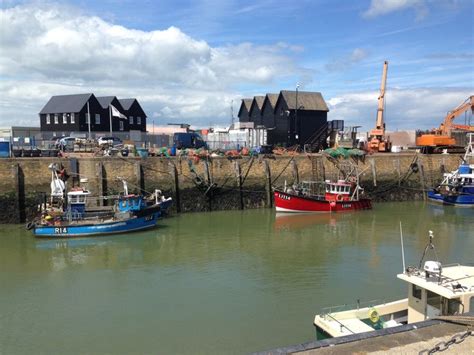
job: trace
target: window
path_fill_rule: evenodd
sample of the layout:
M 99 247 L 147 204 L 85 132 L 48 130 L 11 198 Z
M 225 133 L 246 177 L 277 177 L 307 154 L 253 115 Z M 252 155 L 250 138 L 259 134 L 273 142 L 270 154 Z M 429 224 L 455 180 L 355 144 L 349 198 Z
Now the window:
M 422 290 L 419 286 L 415 285 L 412 285 L 412 295 L 413 297 L 418 299 L 421 300 L 422 294 Z
M 71 113 L 70 116 L 70 123 L 74 124 L 75 122 L 75 113 Z
M 95 124 L 100 124 L 100 114 L 95 114 Z
M 134 120 L 133 116 L 129 116 L 129 122 L 130 124 L 134 124 Z
M 59 123 L 59 119 L 58 114 L 54 114 L 54 123 L 57 124 Z
M 90 122 L 90 114 L 88 113 L 86 113 L 86 124 L 89 124 Z
M 65 113 L 62 114 L 63 118 L 63 124 L 67 124 L 67 114 Z
M 51 123 L 51 119 L 50 114 L 46 114 L 46 124 L 50 124 Z
M 119 127 L 120 131 L 123 131 L 124 129 L 124 123 L 121 119 L 119 122 Z
M 139 115 L 137 118 L 137 124 L 140 125 L 141 123 L 141 118 Z
M 437 294 L 430 291 L 427 291 L 427 304 L 435 308 L 440 309 L 441 309 L 441 296 Z

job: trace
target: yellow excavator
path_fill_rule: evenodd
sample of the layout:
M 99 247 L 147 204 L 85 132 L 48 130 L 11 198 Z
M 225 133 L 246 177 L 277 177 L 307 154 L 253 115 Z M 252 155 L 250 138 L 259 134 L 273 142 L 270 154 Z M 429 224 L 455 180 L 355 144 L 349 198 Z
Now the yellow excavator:
M 470 109 L 474 114 L 474 96 L 471 96 L 451 111 L 446 115 L 443 122 L 437 129 L 433 129 L 431 134 L 424 134 L 416 138 L 416 145 L 425 150 L 433 150 L 437 148 L 455 146 L 456 142 L 454 138 L 451 137 L 451 133 L 453 129 L 462 130 L 468 132 L 474 132 L 474 126 L 468 125 L 454 124 L 453 121 L 457 117 Z
M 388 65 L 388 61 L 384 61 L 381 86 L 380 89 L 380 93 L 378 99 L 378 104 L 376 122 L 376 127 L 370 131 L 369 135 L 368 146 L 369 151 L 376 152 L 391 152 L 391 143 L 388 137 L 385 137 L 384 109 L 385 101 L 385 94 L 387 75 Z

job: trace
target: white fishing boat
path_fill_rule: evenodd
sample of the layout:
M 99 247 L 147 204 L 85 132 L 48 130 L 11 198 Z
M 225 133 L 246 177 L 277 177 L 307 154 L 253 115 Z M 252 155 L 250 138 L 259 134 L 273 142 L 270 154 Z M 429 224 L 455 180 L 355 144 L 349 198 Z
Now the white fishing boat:
M 432 242 L 433 235 L 430 230 L 430 241 L 426 247 L 418 267 L 404 267 L 404 272 L 397 275 L 397 278 L 408 283 L 408 297 L 397 301 L 370 305 L 361 308 L 359 303 L 354 309 L 344 310 L 333 308 L 315 316 L 314 321 L 317 339 L 337 337 L 373 331 L 378 329 L 396 327 L 401 325 L 414 323 L 439 316 L 451 316 L 474 311 L 474 266 L 456 264 L 442 265 L 439 261 L 428 260 L 422 263 L 427 251 L 436 250 Z

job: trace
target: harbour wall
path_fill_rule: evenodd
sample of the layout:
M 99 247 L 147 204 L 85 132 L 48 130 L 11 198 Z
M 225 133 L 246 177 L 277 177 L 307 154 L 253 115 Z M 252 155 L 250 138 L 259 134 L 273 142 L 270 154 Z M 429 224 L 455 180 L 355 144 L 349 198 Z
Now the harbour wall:
M 161 190 L 166 195 L 174 198 L 174 212 L 186 212 L 271 207 L 273 203 L 272 187 L 307 180 L 320 181 L 337 178 L 341 168 L 349 162 L 356 166 L 360 174 L 360 185 L 365 189 L 365 194 L 376 202 L 424 199 L 424 192 L 441 181 L 444 172 L 456 169 L 462 158 L 457 155 L 424 155 L 413 153 L 393 153 L 369 155 L 362 160 L 335 160 L 319 154 L 287 156 L 219 157 L 206 158 L 190 157 L 149 157 L 145 159 L 126 157 L 92 158 L 88 157 L 66 158 L 21 158 L 0 160 L 0 201 L 2 208 L 0 212 L 0 223 L 21 223 L 32 218 L 38 205 L 42 200 L 41 193 L 46 194 L 50 192 L 51 173 L 48 167 L 51 163 L 62 164 L 70 176 L 67 186 L 78 185 L 80 178 L 87 179 L 87 186 L 93 196 L 92 203 L 106 206 L 110 201 L 97 196 L 113 195 L 123 191 L 122 182 L 117 178 L 124 178 L 128 183 L 130 192 Z

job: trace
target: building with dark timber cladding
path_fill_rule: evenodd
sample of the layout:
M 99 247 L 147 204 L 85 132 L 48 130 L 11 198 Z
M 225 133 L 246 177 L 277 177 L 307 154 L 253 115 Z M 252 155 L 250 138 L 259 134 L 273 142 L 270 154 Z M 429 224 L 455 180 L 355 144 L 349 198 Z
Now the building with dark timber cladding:
M 327 105 L 320 92 L 291 91 L 283 90 L 278 94 L 267 94 L 265 97 L 257 96 L 252 99 L 243 99 L 239 113 L 239 122 L 245 122 L 249 121 L 254 122 L 255 126 L 264 126 L 268 131 L 267 139 L 269 144 L 286 146 L 303 145 L 311 142 L 311 138 L 319 131 L 326 130 L 328 122 L 327 117 L 329 110 Z M 251 104 L 249 108 L 249 101 Z

